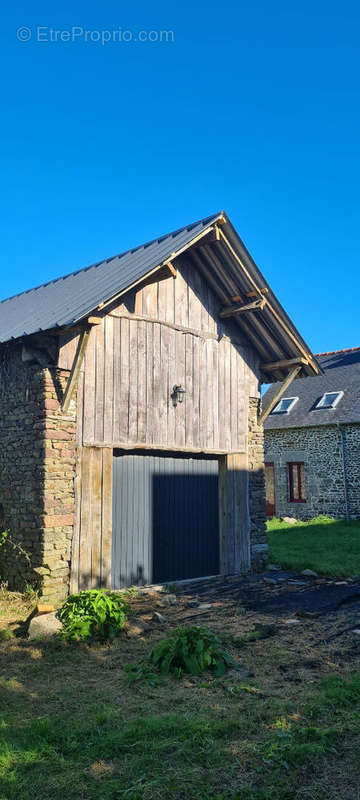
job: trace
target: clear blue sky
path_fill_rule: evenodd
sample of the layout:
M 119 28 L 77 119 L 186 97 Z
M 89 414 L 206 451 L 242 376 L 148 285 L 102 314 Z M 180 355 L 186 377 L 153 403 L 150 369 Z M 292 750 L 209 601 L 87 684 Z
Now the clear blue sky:
M 360 10 L 358 2 L 240 2 L 172 3 L 154 2 L 34 2 L 8 6 L 1 33 L 3 119 L 0 130 L 2 163 L 1 224 L 1 297 L 5 297 L 113 254 L 224 208 L 296 325 L 315 352 L 359 345 L 360 167 L 360 87 L 359 44 Z M 132 31 L 134 41 L 97 43 L 78 34 L 79 27 L 89 31 Z M 156 43 L 135 41 L 139 31 L 173 30 L 174 42 Z M 50 41 L 50 29 L 71 32 L 77 26 L 75 41 Z M 31 41 L 19 41 L 15 31 L 24 26 L 31 29 Z

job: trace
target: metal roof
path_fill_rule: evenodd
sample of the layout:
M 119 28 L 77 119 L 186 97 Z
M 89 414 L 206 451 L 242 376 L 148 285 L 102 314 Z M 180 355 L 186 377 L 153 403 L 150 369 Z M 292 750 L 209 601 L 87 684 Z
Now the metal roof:
M 255 309 L 237 313 L 232 317 L 255 347 L 263 363 L 298 358 L 303 359 L 302 374 L 315 375 L 322 371 L 315 358 L 275 296 L 241 240 L 226 214 L 222 211 L 138 247 L 0 302 L 0 342 L 5 342 L 36 333 L 71 326 L 128 289 L 167 261 L 172 260 L 185 251 L 195 270 L 201 271 L 219 298 L 219 310 L 223 307 L 231 309 L 236 305 L 245 306 L 255 301 Z M 263 374 L 264 382 L 281 379 L 289 370 L 285 367 Z
M 0 343 L 38 332 L 70 325 L 86 316 L 95 308 L 148 273 L 172 254 L 185 246 L 217 218 L 216 214 L 128 251 L 69 274 L 0 302 Z
M 360 422 L 360 347 L 320 354 L 316 356 L 325 373 L 310 379 L 302 379 L 293 384 L 286 393 L 286 397 L 298 397 L 297 402 L 288 413 L 280 414 L 270 414 L 264 424 L 265 430 L 280 430 L 286 428 L 291 428 L 345 423 Z M 333 409 L 315 408 L 318 402 L 325 392 L 336 392 L 343 391 L 344 393 L 339 402 Z M 271 386 L 263 397 L 264 409 L 279 387 L 280 383 L 276 383 Z

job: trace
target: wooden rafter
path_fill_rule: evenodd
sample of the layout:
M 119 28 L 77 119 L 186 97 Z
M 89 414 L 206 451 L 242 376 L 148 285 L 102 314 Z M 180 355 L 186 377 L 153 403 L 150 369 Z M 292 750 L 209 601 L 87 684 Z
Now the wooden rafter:
M 279 361 L 264 363 L 260 365 L 260 369 L 264 372 L 274 372 L 278 370 L 286 369 L 299 364 L 302 365 L 306 365 L 309 363 L 307 359 L 300 357 L 295 358 L 279 360 Z
M 263 424 L 264 422 L 280 400 L 284 394 L 286 390 L 290 385 L 294 379 L 302 369 L 302 365 L 296 365 L 286 377 L 278 390 L 272 398 L 266 408 L 264 409 L 259 417 L 258 422 L 259 425 Z
M 278 325 L 293 342 L 306 359 L 309 356 L 304 347 L 281 317 L 269 300 L 267 300 L 268 308 Z M 238 263 L 251 284 L 260 296 L 261 291 L 261 287 L 259 287 L 240 257 L 231 244 L 231 242 L 220 227 L 220 236 L 227 248 Z M 313 359 L 309 358 L 309 363 L 317 374 L 319 371 L 314 363 Z
M 244 305 L 238 306 L 231 306 L 223 308 L 218 315 L 222 318 L 225 318 L 245 312 L 254 311 L 258 309 L 262 310 L 266 302 L 264 298 L 258 298 L 250 303 Z

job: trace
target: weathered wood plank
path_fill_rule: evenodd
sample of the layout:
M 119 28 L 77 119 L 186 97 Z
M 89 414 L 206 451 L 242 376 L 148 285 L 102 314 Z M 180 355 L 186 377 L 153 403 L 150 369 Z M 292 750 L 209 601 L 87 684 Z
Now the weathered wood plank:
M 161 401 L 161 380 L 160 347 L 160 324 L 153 325 L 153 341 L 152 364 L 152 376 L 153 406 L 152 428 L 153 430 L 153 441 L 156 442 L 161 441 L 162 435 L 160 426 L 159 409 Z
M 213 418 L 213 445 L 214 449 L 219 448 L 219 371 L 218 356 L 219 348 L 217 343 L 213 342 L 210 347 L 212 358 L 211 368 L 213 377 L 212 396 Z
M 145 322 L 137 322 L 138 330 L 138 350 L 137 354 L 138 364 L 138 370 L 137 374 L 138 388 L 137 409 L 138 417 L 137 441 L 142 442 L 146 442 L 146 358 L 146 337 Z
M 177 409 L 174 408 L 170 395 L 171 395 L 173 388 L 177 381 L 176 374 L 176 331 L 169 329 L 169 348 L 168 369 L 167 392 L 167 442 L 169 446 L 175 446 L 175 440 L 176 414 Z
M 190 335 L 184 335 L 185 341 L 185 379 L 184 388 L 186 389 L 185 404 L 185 441 L 188 446 L 193 445 L 193 405 L 194 401 L 193 392 L 193 377 L 194 373 L 193 358 L 193 344 L 194 338 Z
M 137 441 L 138 429 L 138 386 L 139 382 L 138 377 L 138 322 L 136 321 L 130 321 L 130 329 L 129 333 L 130 337 L 130 351 L 129 374 L 129 441 Z
M 111 588 L 111 566 L 112 544 L 112 479 L 113 457 L 113 452 L 112 448 L 103 448 L 102 453 L 103 460 L 102 467 L 102 514 L 101 543 L 101 570 L 100 579 L 101 585 L 107 588 Z
M 81 501 L 80 524 L 80 542 L 79 546 L 80 550 L 79 565 L 79 590 L 90 588 L 92 576 L 91 563 L 91 547 L 92 543 L 91 538 L 91 469 L 93 453 L 93 448 L 83 448 L 82 452 L 81 469 Z
M 175 286 L 175 322 L 185 327 L 189 327 L 188 300 L 188 286 L 182 274 L 182 265 L 178 271 L 178 276 L 174 282 Z
M 92 452 L 91 465 L 91 507 L 89 527 L 89 531 L 83 530 L 84 538 L 88 536 L 91 541 L 91 576 L 89 588 L 95 588 L 99 585 L 100 575 L 101 553 L 101 529 L 102 507 L 102 450 L 94 448 Z
M 95 346 L 96 328 L 92 328 L 85 356 L 84 373 L 84 408 L 83 431 L 83 440 L 87 442 L 92 442 L 95 437 L 95 416 L 96 412 L 95 393 Z
M 118 398 L 115 396 L 114 403 L 119 402 L 120 415 L 119 416 L 119 440 L 127 441 L 129 436 L 129 406 L 130 384 L 129 364 L 130 358 L 130 321 L 124 317 L 121 321 L 120 361 L 120 370 L 121 390 Z
M 105 327 L 104 320 L 102 325 L 95 328 L 95 351 L 96 355 L 95 368 L 95 427 L 95 439 L 102 439 L 104 435 L 104 369 L 105 347 Z
M 207 411 L 208 407 L 207 384 L 207 350 L 205 341 L 201 341 L 200 346 L 199 382 L 199 413 L 200 421 L 199 442 L 200 446 L 206 448 L 207 446 Z
M 70 594 L 76 593 L 79 591 L 80 543 L 81 521 L 81 498 L 82 476 L 82 449 L 79 447 L 77 454 L 76 472 L 74 484 L 75 501 L 74 528 L 72 541 L 71 556 Z
M 228 570 L 232 573 L 243 573 L 248 571 L 250 567 L 250 523 L 248 507 L 248 479 L 247 458 L 246 454 L 231 454 L 226 457 L 227 479 L 226 485 L 228 514 L 226 535 L 228 555 Z
M 105 440 L 111 440 L 113 434 L 114 390 L 114 318 L 107 316 L 104 321 L 104 346 L 105 350 L 104 355 L 104 416 L 103 435 Z
M 153 388 L 153 332 L 154 326 L 148 323 L 146 326 L 146 442 L 150 444 L 153 440 L 154 399 Z
M 181 333 L 176 333 L 176 377 L 174 383 L 185 388 L 185 336 Z M 185 446 L 185 424 L 186 402 L 186 393 L 183 402 L 178 404 L 175 409 L 175 443 L 180 446 Z
M 121 319 L 113 317 L 113 345 L 114 349 L 113 356 L 113 427 L 112 440 L 115 441 L 120 438 L 120 408 L 121 386 Z
M 165 326 L 160 326 L 160 400 L 158 409 L 159 419 L 159 429 L 161 433 L 162 441 L 166 444 L 168 440 L 168 372 L 169 350 L 169 338 L 170 330 Z

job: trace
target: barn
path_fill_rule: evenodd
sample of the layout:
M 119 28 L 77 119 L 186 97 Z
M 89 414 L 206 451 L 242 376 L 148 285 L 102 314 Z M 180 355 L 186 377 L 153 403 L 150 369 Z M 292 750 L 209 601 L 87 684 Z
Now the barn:
M 0 307 L 0 527 L 5 531 L 0 549 L 0 574 L 15 588 L 34 583 L 48 601 L 59 603 L 70 591 L 99 586 L 118 588 L 125 586 L 246 572 L 266 554 L 262 416 L 260 398 L 260 382 L 282 381 L 283 390 L 296 377 L 316 375 L 321 371 L 312 353 L 273 294 L 224 211 L 147 243 L 1 302 Z

